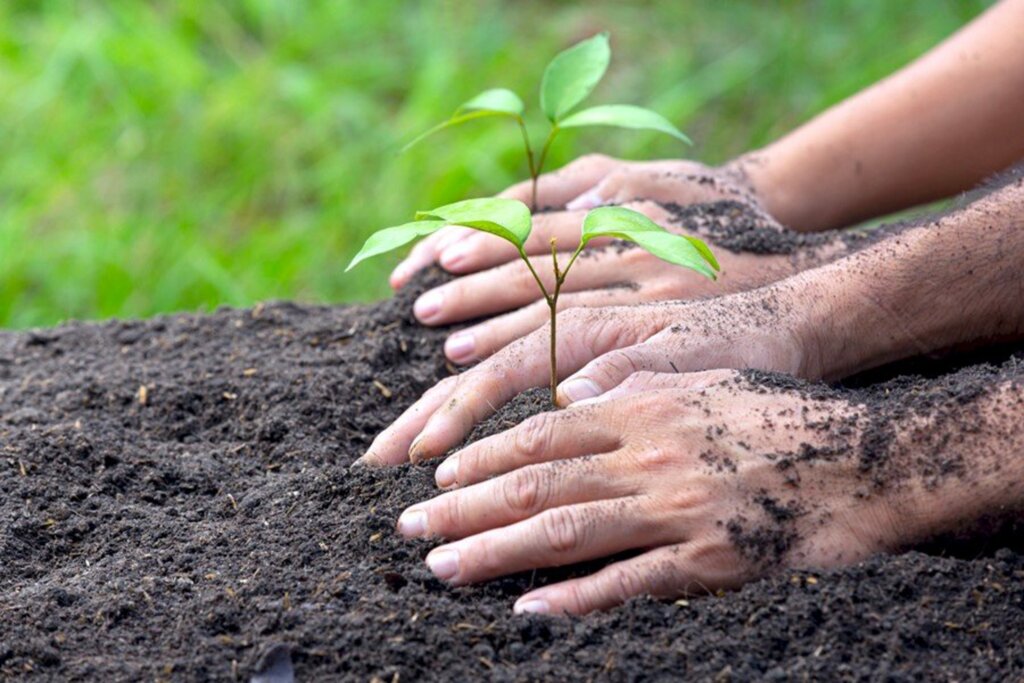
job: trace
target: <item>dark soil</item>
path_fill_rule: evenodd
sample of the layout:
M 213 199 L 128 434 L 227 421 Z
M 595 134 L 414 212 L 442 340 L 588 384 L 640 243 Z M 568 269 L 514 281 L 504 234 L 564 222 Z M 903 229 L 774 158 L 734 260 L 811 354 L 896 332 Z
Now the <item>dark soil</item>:
M 479 587 L 451 590 L 433 578 L 421 561 L 430 544 L 403 542 L 392 530 L 401 509 L 435 493 L 431 467 L 349 468 L 375 435 L 426 388 L 450 372 L 439 351 L 443 333 L 417 327 L 410 318 L 411 291 L 374 307 L 308 307 L 285 304 L 134 322 L 74 323 L 49 330 L 0 336 L 0 677 L 77 680 L 284 680 L 293 667 L 297 680 L 577 680 L 698 679 L 717 680 L 1009 680 L 1024 672 L 1024 553 L 993 540 L 953 557 L 946 545 L 871 560 L 838 572 L 780 572 L 733 593 L 666 603 L 641 598 L 611 612 L 578 619 L 512 616 L 511 603 L 526 589 L 581 570 L 572 568 L 507 578 Z M 772 390 L 870 392 L 879 406 L 887 391 L 897 393 L 903 411 L 949 404 L 941 392 L 969 385 L 980 371 L 989 382 L 1006 364 L 952 374 L 945 371 L 848 389 L 786 383 L 782 377 L 751 377 Z M 477 430 L 477 436 L 506 428 L 543 407 L 542 394 L 525 395 Z M 896 415 L 880 408 L 878 430 Z
M 763 213 L 754 209 L 748 204 L 739 201 L 723 200 L 718 202 L 682 206 L 674 203 L 662 204 L 673 223 L 691 230 L 717 247 L 737 253 L 749 253 L 761 255 L 792 255 L 839 242 L 849 250 L 859 249 L 876 242 L 876 231 L 854 231 L 850 230 L 804 233 L 782 227 Z

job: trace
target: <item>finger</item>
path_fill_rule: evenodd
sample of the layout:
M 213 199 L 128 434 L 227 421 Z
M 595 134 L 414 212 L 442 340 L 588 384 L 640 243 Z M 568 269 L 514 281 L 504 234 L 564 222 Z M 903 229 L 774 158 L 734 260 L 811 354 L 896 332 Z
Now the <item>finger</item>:
M 436 470 L 434 477 L 439 487 L 446 488 L 454 485 L 465 486 L 532 464 L 608 452 L 620 447 L 624 414 L 598 414 L 593 410 L 574 411 L 551 411 L 535 415 L 509 430 L 474 443 L 447 458 Z
M 367 451 L 355 463 L 359 465 L 374 466 L 396 465 L 408 461 L 408 452 L 413 439 L 422 429 L 431 415 L 448 399 L 455 389 L 458 376 L 446 378 L 430 389 L 415 403 L 406 410 L 399 418 L 376 437 Z
M 646 595 L 662 598 L 704 593 L 721 587 L 714 579 L 702 575 L 698 560 L 692 557 L 685 545 L 673 545 L 655 549 L 636 557 L 611 564 L 592 575 L 551 585 L 529 592 L 517 600 L 513 608 L 515 613 L 562 614 L 582 615 L 597 610 L 605 610 L 621 604 L 634 597 Z
M 441 266 L 453 273 L 465 273 L 478 271 L 517 259 L 519 255 L 515 246 L 505 240 L 486 233 L 479 232 L 453 244 L 440 253 L 439 260 Z M 528 254 L 550 254 L 552 237 L 562 249 L 573 248 L 579 243 L 584 212 L 571 212 L 557 211 L 534 214 L 531 233 L 524 245 L 524 251 Z M 610 240 L 594 239 L 588 246 L 597 246 Z
M 519 260 L 484 271 L 464 276 L 422 294 L 414 304 L 414 314 L 421 323 L 433 326 L 450 324 L 514 310 L 545 298 L 534 276 L 535 272 L 547 293 L 553 292 L 555 281 L 551 256 L 530 257 L 532 271 Z M 581 257 L 562 286 L 561 291 L 566 293 L 599 288 L 609 284 L 609 280 L 622 278 L 621 269 L 615 272 L 600 267 L 600 263 L 612 261 L 615 255 L 596 252 L 588 257 Z M 560 263 L 563 267 L 568 263 L 569 253 L 560 253 Z
M 414 246 L 406 258 L 397 265 L 390 275 L 389 282 L 393 289 L 398 289 L 406 285 L 417 272 L 435 263 L 441 250 L 475 232 L 474 230 L 461 226 L 446 226 L 420 241 Z
M 587 210 L 607 204 L 620 204 L 640 198 L 664 203 L 671 202 L 683 205 L 720 199 L 724 194 L 715 180 L 704 168 L 702 174 L 698 165 L 679 162 L 670 166 L 662 162 L 617 167 L 593 187 L 566 203 L 566 209 Z
M 526 466 L 497 478 L 462 489 L 454 490 L 409 508 L 399 518 L 397 529 L 406 538 L 433 536 L 449 539 L 459 539 L 525 520 L 548 509 L 581 503 L 619 498 L 632 493 L 631 487 L 615 475 L 607 460 L 578 457 Z
M 676 373 L 685 371 L 676 363 L 671 354 L 663 345 L 646 342 L 613 350 L 591 361 L 581 370 L 560 384 L 558 388 L 558 405 L 569 405 L 576 402 L 594 398 L 617 386 L 633 374 L 642 372 L 657 373 Z
M 466 364 L 482 360 L 513 342 L 540 328 L 550 321 L 550 309 L 545 301 L 541 300 L 512 312 L 491 319 L 483 323 L 452 334 L 445 342 L 445 354 L 453 363 Z M 594 307 L 629 304 L 647 300 L 652 296 L 641 286 L 617 286 L 560 295 L 557 310 L 562 311 L 580 307 Z
M 563 208 L 566 202 L 595 184 L 614 167 L 622 162 L 608 156 L 597 154 L 592 154 L 580 157 L 562 168 L 539 176 L 537 190 L 537 204 L 540 209 L 549 208 L 558 209 Z M 532 181 L 524 181 L 507 189 L 498 196 L 515 199 L 530 205 L 532 198 Z
M 737 381 L 740 375 L 734 370 L 717 369 L 702 372 L 672 373 L 661 373 L 646 371 L 633 373 L 617 386 L 593 398 L 574 402 L 573 407 L 580 407 L 604 402 L 638 393 L 668 389 L 700 390 Z
M 672 532 L 645 512 L 648 506 L 639 498 L 620 498 L 551 508 L 529 518 L 502 528 L 493 529 L 435 549 L 426 558 L 427 565 L 437 577 L 456 585 L 473 583 L 525 570 L 570 564 L 609 555 L 632 548 L 656 544 Z
M 525 389 L 545 385 L 549 379 L 551 369 L 549 357 L 550 331 L 545 327 L 515 342 L 479 365 L 459 376 L 454 398 L 446 402 L 430 417 L 410 449 L 410 459 L 416 461 L 439 456 L 460 442 L 476 424 Z M 666 324 L 667 314 L 657 310 L 640 317 L 629 307 L 573 308 L 558 315 L 560 334 L 557 338 L 558 376 L 563 376 L 580 368 L 589 360 L 612 349 L 638 342 L 659 330 Z

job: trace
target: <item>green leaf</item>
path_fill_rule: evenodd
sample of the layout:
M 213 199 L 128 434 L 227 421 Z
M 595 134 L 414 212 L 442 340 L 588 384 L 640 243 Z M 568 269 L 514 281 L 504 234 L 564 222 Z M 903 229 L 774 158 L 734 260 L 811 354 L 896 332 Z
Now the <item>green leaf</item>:
M 427 211 L 416 212 L 416 220 L 441 220 L 448 224 L 460 225 L 491 233 L 503 238 L 522 249 L 531 229 L 531 215 L 527 206 L 518 200 L 499 198 L 481 198 L 461 201 Z
M 471 111 L 464 114 L 454 116 L 419 135 L 401 148 L 400 152 L 403 153 L 426 138 L 444 129 L 469 121 L 481 118 L 497 116 L 508 116 L 503 112 L 484 110 L 478 111 Z
M 460 106 L 450 118 L 419 135 L 402 147 L 401 152 L 403 153 L 426 138 L 440 131 L 469 121 L 487 117 L 504 116 L 519 118 L 524 108 L 522 101 L 514 92 L 506 89 L 492 89 L 483 92 Z
M 524 109 L 524 105 L 521 99 L 513 91 L 506 89 L 491 89 L 483 92 L 460 106 L 456 112 L 456 116 L 466 111 L 488 111 L 516 116 L 522 116 Z
M 372 234 L 366 241 L 363 246 L 348 265 L 345 272 L 350 270 L 363 260 L 392 250 L 402 246 L 415 239 L 435 232 L 447 223 L 442 220 L 418 220 L 406 224 L 382 229 Z
M 542 110 L 552 123 L 558 123 L 560 119 L 589 95 L 606 71 L 611 57 L 608 34 L 601 33 L 579 43 L 558 54 L 548 65 L 542 78 L 540 98 Z
M 711 250 L 705 242 L 698 238 L 689 236 L 684 236 L 697 250 L 701 255 L 712 267 L 716 271 L 720 271 L 720 266 L 716 258 Z
M 559 122 L 559 128 L 565 128 L 591 126 L 613 126 L 634 129 L 646 129 L 658 131 L 668 134 L 681 140 L 688 144 L 692 144 L 691 140 L 664 117 L 657 113 L 645 108 L 629 105 L 600 105 L 577 112 Z
M 716 279 L 715 271 L 719 269 L 717 262 L 706 245 L 694 238 L 685 237 L 668 232 L 641 213 L 621 207 L 608 206 L 595 209 L 589 212 L 584 220 L 582 230 L 582 242 L 585 243 L 598 236 L 609 236 L 633 242 L 653 255 L 665 261 L 692 269 L 711 279 Z

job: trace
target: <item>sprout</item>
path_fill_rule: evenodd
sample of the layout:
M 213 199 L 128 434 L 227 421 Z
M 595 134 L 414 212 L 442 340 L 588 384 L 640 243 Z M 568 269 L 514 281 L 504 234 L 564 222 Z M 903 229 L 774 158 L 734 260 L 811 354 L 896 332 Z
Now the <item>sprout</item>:
M 413 222 L 380 230 L 372 235 L 348 265 L 348 271 L 363 260 L 395 249 L 448 225 L 459 225 L 490 233 L 512 243 L 536 282 L 550 311 L 550 376 L 551 402 L 556 405 L 557 371 L 557 306 L 562 287 L 579 254 L 592 238 L 606 236 L 633 242 L 660 259 L 695 271 L 714 280 L 719 266 L 708 246 L 699 239 L 668 232 L 640 213 L 624 208 L 611 206 L 594 209 L 587 214 L 582 225 L 580 241 L 564 266 L 560 264 L 555 239 L 551 240 L 554 287 L 550 291 L 544 284 L 526 254 L 524 246 L 532 228 L 531 210 L 537 209 L 537 183 L 552 141 L 561 129 L 588 126 L 610 126 L 661 131 L 689 143 L 689 139 L 662 116 L 652 111 L 631 105 L 603 105 L 572 112 L 591 92 L 604 75 L 610 60 L 610 50 L 607 33 L 602 33 L 561 52 L 547 66 L 541 83 L 540 105 L 551 126 L 539 156 L 535 157 L 523 117 L 524 105 L 520 97 L 508 89 L 488 89 L 460 106 L 449 119 L 413 139 L 405 149 L 440 130 L 480 118 L 505 117 L 513 119 L 521 130 L 532 183 L 531 208 L 517 200 L 497 198 L 471 199 L 416 213 Z
M 626 208 L 612 206 L 596 208 L 587 214 L 583 221 L 580 240 L 564 267 L 559 262 L 555 240 L 551 239 L 551 246 L 554 287 L 550 291 L 544 284 L 526 254 L 524 246 L 532 227 L 531 212 L 525 204 L 517 200 L 497 198 L 483 198 L 462 201 L 417 213 L 413 222 L 380 230 L 372 235 L 348 265 L 347 271 L 365 259 L 390 251 L 438 230 L 446 225 L 460 225 L 493 234 L 513 244 L 535 280 L 550 311 L 550 387 L 552 404 L 556 405 L 557 373 L 557 305 L 562 287 L 570 270 L 586 244 L 593 238 L 604 236 L 630 241 L 662 260 L 693 270 L 711 279 L 715 279 L 719 266 L 714 256 L 705 243 L 696 238 L 670 233 L 642 214 Z
M 568 128 L 603 126 L 660 131 L 690 144 L 690 139 L 657 112 L 631 105 L 600 105 L 571 113 L 590 94 L 607 70 L 611 56 L 608 33 L 601 33 L 579 43 L 558 54 L 547 66 L 542 79 L 540 91 L 540 105 L 549 123 L 548 133 L 538 155 L 534 152 L 523 116 L 525 109 L 522 99 L 509 89 L 488 89 L 459 107 L 450 118 L 418 136 L 404 147 L 403 151 L 438 131 L 473 120 L 492 117 L 511 118 L 519 127 L 523 138 L 525 154 L 532 183 L 531 210 L 537 211 L 537 184 L 552 142 L 561 130 Z

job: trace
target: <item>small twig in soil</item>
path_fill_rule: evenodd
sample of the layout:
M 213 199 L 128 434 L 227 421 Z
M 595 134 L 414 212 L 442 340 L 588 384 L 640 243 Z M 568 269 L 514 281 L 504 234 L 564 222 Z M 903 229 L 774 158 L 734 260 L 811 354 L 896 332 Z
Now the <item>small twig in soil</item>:
M 377 379 L 373 379 L 372 383 L 380 392 L 386 399 L 392 398 L 393 394 L 392 390 L 385 385 Z

